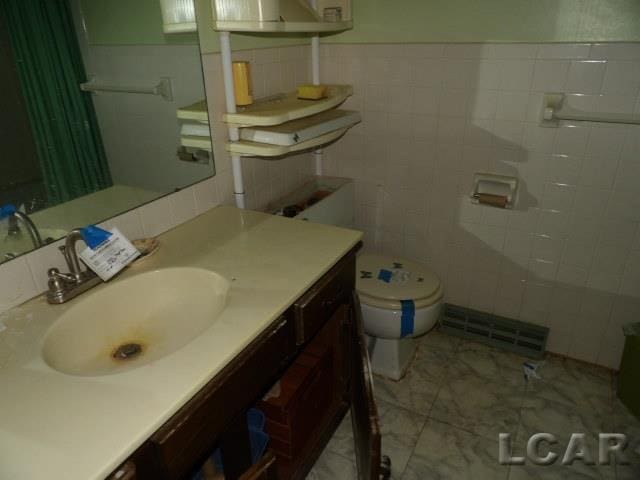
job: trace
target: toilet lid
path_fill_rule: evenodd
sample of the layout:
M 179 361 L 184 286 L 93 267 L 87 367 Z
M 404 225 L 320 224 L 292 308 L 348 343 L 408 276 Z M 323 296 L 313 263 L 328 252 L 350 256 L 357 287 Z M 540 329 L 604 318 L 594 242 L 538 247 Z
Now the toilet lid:
M 412 300 L 416 303 L 416 307 L 431 305 L 441 298 L 442 294 L 440 280 L 426 265 L 401 258 L 370 254 L 362 254 L 357 259 L 357 277 L 356 288 L 362 302 L 367 304 L 384 308 L 399 308 L 401 300 Z

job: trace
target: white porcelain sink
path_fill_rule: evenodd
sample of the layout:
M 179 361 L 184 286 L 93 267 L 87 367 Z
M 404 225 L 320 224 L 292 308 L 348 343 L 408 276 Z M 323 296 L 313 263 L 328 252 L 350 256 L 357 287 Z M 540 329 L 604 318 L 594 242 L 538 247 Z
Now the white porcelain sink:
M 93 292 L 88 292 L 73 300 L 73 304 L 51 327 L 44 340 L 43 358 L 50 367 L 67 374 L 85 376 L 108 375 L 136 368 L 154 361 L 174 352 L 187 344 L 204 332 L 215 322 L 225 306 L 230 284 L 225 278 L 214 272 L 196 268 L 169 268 L 133 276 Z

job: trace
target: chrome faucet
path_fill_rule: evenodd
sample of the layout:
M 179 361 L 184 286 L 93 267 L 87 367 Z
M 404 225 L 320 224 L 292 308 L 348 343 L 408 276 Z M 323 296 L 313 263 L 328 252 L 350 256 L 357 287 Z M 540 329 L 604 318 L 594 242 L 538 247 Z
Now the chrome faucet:
M 56 268 L 52 268 L 48 270 L 48 286 L 47 299 L 50 304 L 61 304 L 71 299 L 97 285 L 102 281 L 94 272 L 89 269 L 82 269 L 79 260 L 76 249 L 76 243 L 79 241 L 84 241 L 80 229 L 74 229 L 66 236 L 65 245 L 60 247 L 60 249 L 66 261 L 70 273 L 62 273 Z
M 12 236 L 17 235 L 21 232 L 18 220 L 22 222 L 26 228 L 26 229 L 33 244 L 34 248 L 38 248 L 44 245 L 40 233 L 35 225 L 28 215 L 19 211 L 15 211 L 9 218 L 9 224 L 8 235 Z

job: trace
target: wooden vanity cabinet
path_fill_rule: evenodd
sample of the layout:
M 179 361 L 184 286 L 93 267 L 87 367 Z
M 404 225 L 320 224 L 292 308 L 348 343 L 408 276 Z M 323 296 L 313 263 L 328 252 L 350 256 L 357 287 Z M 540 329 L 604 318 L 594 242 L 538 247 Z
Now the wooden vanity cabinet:
M 361 480 L 378 480 L 377 466 L 380 460 L 380 442 L 376 408 L 373 402 L 367 352 L 358 311 L 355 302 L 355 247 L 291 306 L 280 319 L 274 322 L 156 432 L 117 470 L 110 476 L 108 480 L 167 480 L 190 479 L 215 448 L 221 447 L 226 480 L 273 480 L 304 479 L 351 405 L 357 458 Z M 251 467 L 248 431 L 245 418 L 246 410 L 257 403 L 279 378 L 287 378 L 293 368 L 295 375 L 309 375 L 299 381 L 300 391 L 294 393 L 296 402 L 275 402 L 275 409 L 281 408 L 280 417 L 267 414 L 269 420 L 280 418 L 278 422 L 271 422 L 272 450 L 260 463 Z

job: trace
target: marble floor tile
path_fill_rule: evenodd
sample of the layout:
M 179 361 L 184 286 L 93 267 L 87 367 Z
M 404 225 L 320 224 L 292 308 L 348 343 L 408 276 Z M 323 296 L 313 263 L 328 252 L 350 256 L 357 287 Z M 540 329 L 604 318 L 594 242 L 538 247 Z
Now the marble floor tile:
M 614 399 L 614 432 L 623 433 L 627 436 L 628 445 L 625 452 L 627 464 L 616 463 L 616 468 L 617 478 L 620 480 L 636 480 L 640 479 L 640 419 L 636 418 L 624 405 L 619 399 Z
M 532 434 L 542 432 L 554 434 L 562 446 L 566 446 L 572 433 L 585 433 L 590 440 L 595 442 L 599 433 L 610 431 L 613 425 L 610 411 L 599 411 L 581 407 L 577 405 L 571 405 L 541 397 L 528 395 L 524 401 L 521 412 L 520 430 L 528 439 Z
M 640 422 L 615 398 L 614 377 L 606 369 L 551 355 L 538 362 L 540 378 L 524 382 L 522 363 L 526 358 L 477 343 L 455 338 L 436 330 L 419 339 L 417 355 L 406 377 L 397 382 L 375 376 L 375 394 L 381 418 L 382 453 L 392 458 L 392 479 L 413 480 L 443 479 L 539 480 L 640 480 Z M 554 433 L 559 440 L 554 450 L 562 456 L 571 433 L 584 432 L 596 455 L 597 434 L 601 432 L 621 432 L 629 436 L 628 465 L 589 466 L 577 461 L 571 467 L 558 463 L 545 468 L 528 462 L 523 466 L 504 466 L 498 464 L 498 435 L 501 431 L 514 434 L 514 455 L 523 455 L 529 435 L 540 432 Z M 350 418 L 347 414 L 308 479 L 313 480 L 355 479 L 355 460 Z M 542 445 L 540 453 L 544 454 L 549 448 Z
M 432 381 L 438 382 L 444 379 L 447 374 L 447 367 L 455 356 L 455 352 L 445 348 L 432 348 L 423 344 L 423 348 L 418 348 L 414 359 L 408 371 L 419 369 Z
M 441 332 L 439 328 L 435 327 L 431 331 L 419 338 L 418 350 L 431 350 L 435 349 L 440 351 L 444 351 L 451 354 L 455 352 L 460 340 L 456 337 Z
M 606 480 L 614 480 L 615 476 L 615 471 L 612 467 L 608 467 L 611 469 L 610 473 L 603 471 L 603 467 L 588 466 L 581 464 L 577 464 L 570 466 L 559 465 L 541 466 L 529 464 L 522 466 L 511 466 L 510 469 L 508 480 Z
M 528 394 L 569 405 L 576 405 L 585 410 L 593 410 L 603 415 L 611 412 L 613 396 L 612 381 L 611 373 L 606 369 L 574 361 L 568 359 L 564 360 L 556 357 L 549 357 L 539 369 L 540 379 L 533 378 L 527 383 Z
M 327 445 L 325 449 L 340 455 L 355 462 L 354 443 L 350 411 L 348 412 L 340 424 Z
M 519 421 L 519 414 L 524 396 L 524 386 L 516 387 L 507 383 L 491 382 L 479 376 L 467 374 L 468 375 L 450 376 L 439 392 L 429 417 L 441 421 L 492 440 L 497 440 L 499 433 L 503 432 L 516 433 Z
M 454 377 L 468 375 L 473 375 L 491 382 L 507 383 L 516 386 L 523 386 L 525 382 L 524 378 L 523 363 L 530 360 L 525 357 L 474 342 L 463 341 L 459 346 L 449 371 L 449 376 Z
M 433 420 L 428 420 L 405 470 L 402 480 L 506 480 L 508 473 L 508 467 L 498 464 L 498 457 L 497 438 L 493 441 L 484 438 Z
M 306 478 L 308 480 L 353 480 L 357 478 L 355 463 L 335 453 L 329 451 L 325 449 Z
M 437 395 L 440 386 L 447 376 L 447 369 L 453 354 L 445 350 L 439 349 L 419 349 L 406 375 L 401 380 L 395 381 L 379 376 L 374 376 L 374 385 L 376 398 L 407 408 L 419 414 L 428 414 Z
M 378 400 L 377 405 L 380 418 L 380 426 L 382 438 L 382 454 L 390 457 L 392 462 L 392 478 L 399 479 L 405 467 L 424 424 L 427 416 L 419 415 L 406 409 Z M 350 417 L 348 414 L 341 424 L 328 445 L 327 449 L 348 459 L 355 459 L 354 452 L 354 445 Z

